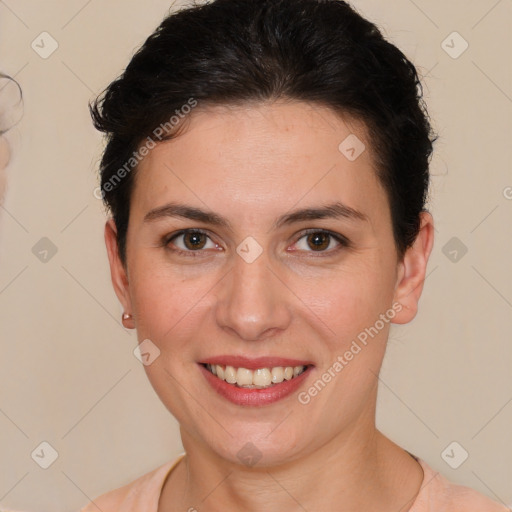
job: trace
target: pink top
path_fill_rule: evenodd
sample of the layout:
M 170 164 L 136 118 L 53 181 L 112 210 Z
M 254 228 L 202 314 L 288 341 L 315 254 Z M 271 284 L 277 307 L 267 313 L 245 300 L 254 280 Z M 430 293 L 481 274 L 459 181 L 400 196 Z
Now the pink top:
M 408 512 L 510 512 L 509 508 L 494 501 L 480 493 L 470 488 L 454 484 L 428 466 L 422 459 L 415 457 L 423 468 L 424 478 L 418 495 Z M 142 476 L 130 484 L 102 495 L 85 507 L 79 512 L 157 512 L 160 493 L 167 476 L 185 454 L 181 454 L 175 461 L 167 463 L 152 471 Z

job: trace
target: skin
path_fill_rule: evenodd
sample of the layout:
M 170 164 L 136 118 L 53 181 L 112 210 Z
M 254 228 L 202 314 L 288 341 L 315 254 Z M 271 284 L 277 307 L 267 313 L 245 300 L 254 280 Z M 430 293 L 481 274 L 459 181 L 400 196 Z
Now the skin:
M 5 137 L 0 135 L 0 202 L 3 201 L 7 183 L 6 182 L 6 175 L 4 170 L 7 166 L 10 158 L 10 154 L 9 145 Z
M 402 305 L 392 323 L 407 323 L 415 317 L 433 241 L 433 220 L 428 212 L 421 213 L 421 228 L 415 243 L 400 260 L 395 247 L 388 200 L 374 170 L 370 144 L 363 124 L 342 118 L 329 109 L 300 102 L 276 102 L 239 107 L 217 107 L 192 113 L 185 129 L 176 139 L 158 144 L 139 165 L 132 197 L 127 239 L 126 268 L 119 259 L 114 221 L 107 221 L 105 232 L 113 285 L 125 311 L 133 315 L 124 326 L 137 329 L 139 341 L 150 339 L 162 353 L 145 371 L 162 401 L 179 422 L 186 456 L 165 481 L 158 511 L 190 510 L 304 511 L 337 509 L 344 512 L 366 510 L 393 511 L 409 509 L 421 486 L 424 472 L 415 460 L 375 428 L 375 415 L 378 377 L 390 328 L 389 322 L 308 405 L 299 404 L 296 393 L 276 403 L 259 407 L 236 406 L 214 393 L 200 373 L 197 362 L 222 353 L 250 356 L 275 355 L 313 361 L 314 368 L 299 392 L 308 388 L 349 348 L 353 340 L 395 304 Z M 368 220 L 333 218 L 308 220 L 274 229 L 272 225 L 279 216 L 298 208 L 321 206 L 338 200 L 364 214 Z M 168 217 L 144 223 L 146 213 L 173 200 L 217 213 L 230 221 L 231 229 L 188 219 Z M 209 232 L 200 251 L 189 247 L 182 236 L 165 245 L 166 236 L 187 228 L 201 228 Z M 349 239 L 348 248 L 329 238 L 320 252 L 303 232 L 310 228 L 330 230 Z M 354 161 L 349 161 L 337 148 L 351 132 L 364 142 L 367 149 Z M 248 235 L 256 239 L 264 252 L 253 262 L 248 264 L 235 250 Z M 236 455 L 247 442 L 252 442 L 263 456 L 255 467 L 246 467 Z M 172 251 L 189 249 L 185 256 Z
M 18 84 L 11 78 L 0 73 L 0 97 L 1 97 L 0 120 L 0 203 L 3 202 L 7 186 L 7 181 L 6 174 L 4 170 L 7 166 L 9 162 L 11 154 L 9 143 L 3 134 L 16 125 L 21 118 L 23 111 L 23 104 L 21 98 L 21 90 Z

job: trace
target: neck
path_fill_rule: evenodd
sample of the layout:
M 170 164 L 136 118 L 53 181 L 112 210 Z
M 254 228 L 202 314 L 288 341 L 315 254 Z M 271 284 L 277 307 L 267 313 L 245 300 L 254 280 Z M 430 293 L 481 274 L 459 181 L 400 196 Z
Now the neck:
M 173 472 L 164 487 L 160 502 L 161 510 L 200 510 L 205 508 L 212 511 L 236 510 L 276 512 L 280 511 L 331 510 L 333 503 L 339 504 L 335 509 L 345 512 L 365 510 L 392 511 L 409 509 L 419 490 L 423 479 L 423 472 L 419 464 L 402 449 L 379 432 L 373 424 L 365 429 L 359 424 L 351 431 L 340 434 L 318 449 L 285 464 L 269 467 L 245 467 L 205 452 L 205 446 L 198 448 L 197 442 L 182 431 L 182 439 L 187 455 Z

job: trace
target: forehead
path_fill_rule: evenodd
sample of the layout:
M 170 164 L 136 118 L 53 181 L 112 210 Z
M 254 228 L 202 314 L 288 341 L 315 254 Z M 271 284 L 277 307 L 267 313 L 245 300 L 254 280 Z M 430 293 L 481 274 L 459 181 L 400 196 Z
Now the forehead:
M 132 198 L 132 208 L 144 211 L 177 197 L 196 203 L 202 202 L 212 207 L 236 206 L 247 211 L 252 208 L 255 214 L 291 207 L 299 201 L 316 200 L 320 198 L 325 201 L 342 199 L 346 202 L 365 203 L 384 195 L 374 171 L 372 153 L 364 125 L 348 117 L 342 117 L 328 108 L 301 102 L 277 102 L 254 105 L 212 107 L 201 110 L 199 105 L 187 119 L 177 138 L 157 144 L 138 166 Z

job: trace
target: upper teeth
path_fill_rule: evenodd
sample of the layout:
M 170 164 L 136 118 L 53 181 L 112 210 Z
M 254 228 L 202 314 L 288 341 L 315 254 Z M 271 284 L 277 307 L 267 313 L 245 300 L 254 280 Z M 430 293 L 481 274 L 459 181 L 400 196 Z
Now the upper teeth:
M 236 368 L 232 366 L 214 365 L 206 364 L 208 370 L 219 378 L 229 383 L 248 388 L 261 388 L 280 383 L 285 380 L 289 380 L 299 375 L 305 370 L 306 366 L 262 368 L 253 371 L 244 367 Z

